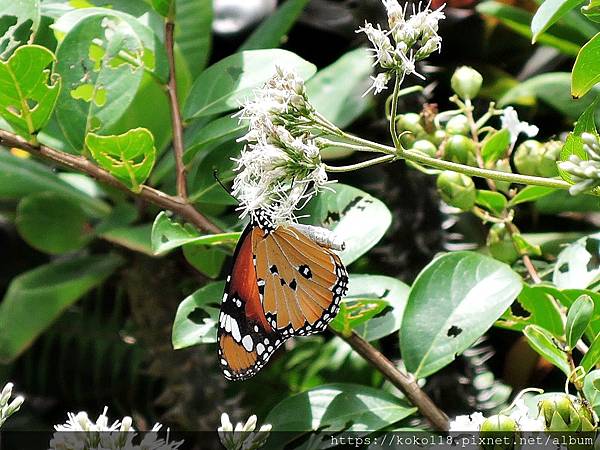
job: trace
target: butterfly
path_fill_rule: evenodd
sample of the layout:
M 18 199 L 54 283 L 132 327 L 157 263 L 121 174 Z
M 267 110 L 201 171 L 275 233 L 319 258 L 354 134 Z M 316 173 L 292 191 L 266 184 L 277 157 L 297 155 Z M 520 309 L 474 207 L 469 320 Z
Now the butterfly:
M 259 210 L 243 232 L 234 253 L 232 270 L 227 279 L 220 311 L 217 336 L 220 367 L 225 377 L 230 380 L 244 380 L 253 376 L 265 365 L 276 349 L 292 336 L 305 336 L 323 331 L 338 312 L 341 299 L 347 292 L 348 274 L 340 258 L 333 250 L 342 250 L 344 246 L 325 229 L 298 224 L 273 225 L 264 211 Z

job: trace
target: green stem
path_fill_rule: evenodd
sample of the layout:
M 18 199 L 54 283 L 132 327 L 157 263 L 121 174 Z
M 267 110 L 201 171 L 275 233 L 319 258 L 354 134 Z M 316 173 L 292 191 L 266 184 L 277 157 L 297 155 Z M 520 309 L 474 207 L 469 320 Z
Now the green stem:
M 399 139 L 397 135 L 396 126 L 397 107 L 400 83 L 400 79 L 396 73 L 394 84 L 394 88 L 392 96 L 390 111 L 390 133 L 395 147 L 397 151 L 401 151 L 402 147 Z
M 330 166 L 325 164 L 325 170 L 329 172 L 347 172 L 360 169 L 379 164 L 384 163 L 390 162 L 397 158 L 395 155 L 387 155 L 375 158 L 363 162 L 350 165 L 342 166 Z
M 331 147 L 338 148 L 342 148 L 354 151 L 363 152 L 368 152 L 373 153 L 373 149 L 365 147 L 364 145 L 359 145 L 347 143 L 346 142 L 334 141 L 324 138 L 322 138 L 319 142 L 324 146 L 321 148 L 327 148 Z

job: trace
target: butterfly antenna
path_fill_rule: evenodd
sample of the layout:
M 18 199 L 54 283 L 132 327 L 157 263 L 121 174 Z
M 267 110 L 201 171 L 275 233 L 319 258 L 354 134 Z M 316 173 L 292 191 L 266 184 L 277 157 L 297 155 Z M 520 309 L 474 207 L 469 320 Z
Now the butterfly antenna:
M 218 183 L 228 195 L 230 195 L 237 203 L 238 201 L 238 199 L 230 193 L 229 189 L 225 186 L 218 176 L 218 169 L 215 168 L 213 171 L 213 176 Z

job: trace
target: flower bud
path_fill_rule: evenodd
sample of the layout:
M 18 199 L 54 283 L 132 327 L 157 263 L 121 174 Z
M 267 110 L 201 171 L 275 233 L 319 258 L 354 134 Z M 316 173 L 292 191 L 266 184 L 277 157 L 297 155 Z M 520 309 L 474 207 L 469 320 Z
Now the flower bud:
M 514 158 L 514 164 L 519 173 L 527 175 L 538 175 L 538 167 L 541 162 L 543 151 L 542 144 L 536 140 L 527 140 L 518 146 Z
M 424 133 L 424 129 L 421 123 L 421 118 L 419 114 L 415 113 L 406 113 L 408 114 L 399 115 L 396 120 L 397 120 L 397 125 L 398 131 L 408 131 L 415 135 L 416 137 Z
M 488 234 L 486 243 L 490 253 L 495 259 L 506 263 L 511 264 L 519 258 L 519 254 L 504 223 L 497 223 L 492 226 Z
M 429 136 L 429 140 L 438 146 L 447 138 L 447 134 L 446 131 L 442 130 L 437 130 L 433 133 L 434 134 Z
M 483 438 L 487 438 L 481 445 L 482 450 L 512 450 L 515 448 L 514 433 L 519 431 L 517 422 L 512 418 L 508 416 L 500 414 L 485 419 L 480 428 L 480 432 Z
M 13 384 L 14 383 L 7 383 L 0 394 L 0 408 L 4 406 L 8 401 L 12 394 Z
M 22 405 L 24 402 L 24 397 L 22 396 L 17 396 L 8 406 L 6 412 L 6 416 L 10 416 L 19 410 Z
M 437 188 L 443 200 L 449 205 L 460 209 L 464 211 L 470 210 L 475 205 L 476 191 L 475 186 L 471 178 L 465 175 L 451 171 L 444 171 L 437 177 Z
M 467 117 L 461 114 L 453 117 L 447 122 L 445 129 L 448 134 L 453 135 L 464 135 L 466 136 L 470 134 L 470 126 Z
M 545 143 L 544 142 L 543 147 L 541 162 L 538 168 L 538 175 L 545 177 L 554 177 L 558 175 L 557 160 L 561 159 L 560 158 L 560 153 L 564 144 L 560 141 L 549 141 Z
M 475 156 L 476 150 L 476 145 L 473 140 L 461 135 L 455 135 L 450 137 L 446 144 L 444 152 L 445 159 L 462 164 L 474 165 L 473 166 L 477 165 Z
M 433 143 L 428 140 L 424 139 L 419 140 L 415 141 L 411 149 L 422 153 L 426 155 L 431 157 L 435 157 L 437 152 L 437 147 Z
M 544 419 L 546 431 L 590 431 L 594 429 L 592 422 L 592 415 L 588 408 L 577 399 L 566 394 L 560 393 L 543 399 L 537 404 L 540 414 Z
M 472 99 L 476 97 L 481 87 L 483 79 L 480 73 L 470 67 L 462 66 L 455 71 L 451 79 L 451 87 L 456 94 L 463 99 Z
M 511 173 L 512 171 L 509 160 L 507 159 L 500 159 L 495 162 L 495 170 L 507 173 Z M 501 192 L 508 193 L 511 183 L 506 181 L 495 181 L 496 188 Z
M 518 431 L 518 426 L 515 420 L 508 416 L 500 414 L 501 415 L 495 415 L 485 419 L 480 428 L 480 432 L 513 432 Z

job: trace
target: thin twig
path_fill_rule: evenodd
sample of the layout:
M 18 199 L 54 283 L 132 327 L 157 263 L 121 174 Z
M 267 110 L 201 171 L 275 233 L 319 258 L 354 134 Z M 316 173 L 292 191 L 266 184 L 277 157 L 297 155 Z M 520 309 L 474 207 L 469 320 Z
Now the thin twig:
M 193 206 L 177 197 L 171 196 L 146 185 L 142 185 L 139 193 L 133 192 L 110 173 L 83 157 L 74 155 L 53 149 L 43 145 L 33 145 L 23 138 L 7 131 L 0 130 L 0 144 L 7 147 L 20 149 L 67 167 L 89 175 L 104 184 L 114 187 L 131 195 L 171 211 L 193 224 L 201 230 L 212 233 L 218 233 L 222 231 L 198 211 Z
M 447 431 L 449 428 L 449 420 L 445 413 L 437 407 L 430 397 L 419 387 L 416 380 L 409 375 L 402 372 L 387 358 L 367 341 L 354 332 L 348 336 L 337 333 L 336 334 L 344 340 L 360 355 L 383 374 L 391 383 L 403 392 L 410 401 L 431 424 L 437 431 Z
M 169 78 L 166 89 L 170 105 L 173 140 L 172 144 L 173 148 L 176 166 L 176 180 L 178 196 L 185 201 L 187 198 L 187 192 L 186 169 L 183 160 L 184 147 L 183 130 L 180 108 L 177 96 L 177 88 L 175 64 L 174 51 L 174 34 L 175 24 L 172 15 L 169 15 L 165 24 L 165 43 L 169 67 Z

